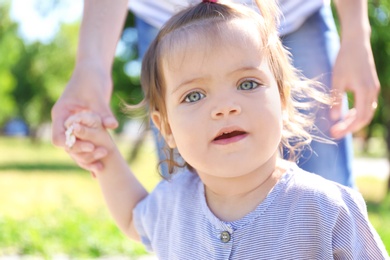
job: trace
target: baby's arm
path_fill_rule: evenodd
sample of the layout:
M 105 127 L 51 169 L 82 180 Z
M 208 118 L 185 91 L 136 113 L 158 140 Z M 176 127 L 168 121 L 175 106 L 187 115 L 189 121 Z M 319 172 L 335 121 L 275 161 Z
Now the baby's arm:
M 136 240 L 140 239 L 134 227 L 132 217 L 132 212 L 134 208 L 140 200 L 147 196 L 147 192 L 135 177 L 120 153 L 117 147 L 107 131 L 103 127 L 99 116 L 90 112 L 83 112 L 71 116 L 65 123 L 66 127 L 73 127 L 73 135 L 77 138 L 75 143 L 72 147 L 67 149 L 67 151 L 75 162 L 86 170 L 93 171 L 99 182 L 105 200 L 110 212 L 119 228 L 128 236 Z M 89 150 L 84 148 L 85 141 L 94 144 L 93 151 L 87 152 L 82 150 Z

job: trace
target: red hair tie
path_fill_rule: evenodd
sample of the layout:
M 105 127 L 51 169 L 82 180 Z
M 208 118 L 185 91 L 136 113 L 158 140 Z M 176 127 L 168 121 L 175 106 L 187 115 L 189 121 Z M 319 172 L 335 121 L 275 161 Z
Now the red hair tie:
M 217 3 L 217 0 L 202 0 L 203 3 Z

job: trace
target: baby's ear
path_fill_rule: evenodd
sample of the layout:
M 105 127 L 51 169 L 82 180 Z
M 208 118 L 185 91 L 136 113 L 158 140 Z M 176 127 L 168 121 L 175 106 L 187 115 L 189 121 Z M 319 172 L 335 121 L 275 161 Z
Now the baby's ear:
M 176 148 L 176 144 L 170 127 L 168 123 L 165 119 L 164 121 L 161 114 L 159 111 L 153 111 L 151 114 L 151 118 L 154 124 L 158 129 L 163 137 L 165 141 L 171 149 L 172 149 Z

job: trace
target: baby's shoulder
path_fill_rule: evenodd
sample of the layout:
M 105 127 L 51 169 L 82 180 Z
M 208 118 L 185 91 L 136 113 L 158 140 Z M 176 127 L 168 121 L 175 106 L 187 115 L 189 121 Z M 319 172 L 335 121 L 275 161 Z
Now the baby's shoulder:
M 198 175 L 187 170 L 182 170 L 174 175 L 169 180 L 165 180 L 160 181 L 149 195 L 142 201 L 140 203 L 147 207 L 152 207 L 157 208 L 160 206 L 167 207 L 167 205 L 176 205 L 180 202 L 184 201 L 190 197 L 195 196 L 199 187 L 200 181 Z
M 348 208 L 351 207 L 357 207 L 361 210 L 366 211 L 366 204 L 361 194 L 356 190 L 326 179 L 316 174 L 305 171 L 298 167 L 294 167 L 290 183 L 287 187 L 287 192 L 294 194 L 304 201 L 315 201 L 323 206 Z

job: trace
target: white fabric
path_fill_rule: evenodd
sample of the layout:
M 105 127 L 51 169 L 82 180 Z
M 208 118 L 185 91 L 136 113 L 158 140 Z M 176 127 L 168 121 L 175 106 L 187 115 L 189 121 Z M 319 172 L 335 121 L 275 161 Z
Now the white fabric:
M 129 3 L 130 10 L 139 17 L 156 28 L 159 28 L 175 13 L 191 4 L 195 4 L 200 2 L 200 0 L 130 0 Z M 330 4 L 330 0 L 279 0 L 280 8 L 283 14 L 281 21 L 280 30 L 281 35 L 287 34 L 299 28 L 308 17 L 324 5 L 326 4 Z M 247 4 L 246 5 L 255 7 L 255 4 L 253 0 L 236 0 L 232 2 Z

